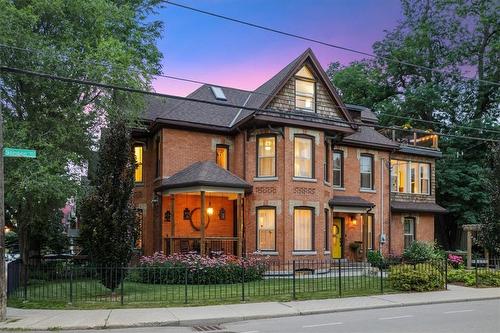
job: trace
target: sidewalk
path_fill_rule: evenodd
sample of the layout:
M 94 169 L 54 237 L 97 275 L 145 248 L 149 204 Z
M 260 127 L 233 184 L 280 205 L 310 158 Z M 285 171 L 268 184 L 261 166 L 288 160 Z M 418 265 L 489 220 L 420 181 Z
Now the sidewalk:
M 147 326 L 188 326 L 204 324 L 210 324 L 267 318 L 315 314 L 365 309 L 384 308 L 428 304 L 493 299 L 500 299 L 500 288 L 489 288 L 477 289 L 450 285 L 447 291 L 404 294 L 393 294 L 335 299 L 283 302 L 252 303 L 195 307 L 152 308 L 130 309 L 92 310 L 31 310 L 8 308 L 8 321 L 0 323 L 0 329 L 21 329 L 34 330 L 67 329 L 117 328 Z

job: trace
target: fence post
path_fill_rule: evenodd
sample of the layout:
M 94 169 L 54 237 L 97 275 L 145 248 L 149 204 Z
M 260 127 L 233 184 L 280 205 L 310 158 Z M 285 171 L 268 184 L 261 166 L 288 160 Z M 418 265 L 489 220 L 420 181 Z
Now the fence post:
M 339 291 L 339 296 L 341 299 L 342 295 L 342 281 L 341 263 L 341 259 L 338 259 L 338 275 Z
M 296 278 L 295 274 L 296 270 L 296 263 L 294 259 L 292 262 L 292 275 L 293 273 L 292 280 L 292 288 L 293 286 L 292 295 L 292 299 L 295 300 L 296 298 Z
M 478 262 L 476 258 L 475 267 L 475 279 L 476 287 L 477 289 L 479 285 L 478 276 Z
M 188 268 L 186 267 L 184 271 L 184 303 L 187 304 L 188 302 Z
M 24 274 L 23 288 L 24 300 L 27 301 L 27 293 L 28 275 L 28 269 L 27 264 L 23 263 L 23 270 Z
M 120 295 L 121 293 L 120 299 L 121 305 L 124 305 L 124 286 L 125 272 L 125 268 L 122 267 L 121 270 L 121 288 Z
M 242 299 L 240 300 L 245 301 L 245 265 L 243 262 L 242 269 L 242 280 L 241 284 L 242 290 L 241 288 L 242 292 Z
M 380 269 L 380 291 L 382 295 L 384 293 L 383 278 L 383 273 L 384 265 L 383 262 L 380 266 L 379 271 Z
M 70 277 L 69 294 L 69 303 L 72 304 L 73 302 L 73 271 L 70 267 Z
M 444 259 L 445 273 L 445 290 L 448 290 L 448 271 L 447 258 Z

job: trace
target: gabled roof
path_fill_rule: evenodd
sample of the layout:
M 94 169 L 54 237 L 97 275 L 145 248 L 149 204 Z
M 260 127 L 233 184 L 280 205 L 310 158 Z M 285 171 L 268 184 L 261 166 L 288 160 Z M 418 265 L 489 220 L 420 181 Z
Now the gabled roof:
M 239 177 L 228 171 L 220 167 L 214 161 L 201 161 L 193 164 L 180 171 L 168 178 L 163 180 L 160 186 L 156 190 L 204 186 L 243 189 L 248 189 L 252 187 L 251 185 Z

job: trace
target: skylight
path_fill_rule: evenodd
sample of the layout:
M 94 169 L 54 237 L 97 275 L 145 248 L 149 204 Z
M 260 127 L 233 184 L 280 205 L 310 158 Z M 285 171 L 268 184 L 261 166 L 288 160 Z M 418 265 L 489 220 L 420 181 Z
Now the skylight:
M 211 88 L 212 92 L 217 100 L 222 100 L 226 101 L 227 99 L 222 89 L 222 88 L 214 86 L 209 87 Z

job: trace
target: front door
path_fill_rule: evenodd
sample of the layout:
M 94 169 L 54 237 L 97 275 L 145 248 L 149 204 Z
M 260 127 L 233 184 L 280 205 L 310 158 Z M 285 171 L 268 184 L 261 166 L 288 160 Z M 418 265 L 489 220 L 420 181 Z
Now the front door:
M 343 229 L 342 231 L 343 225 L 343 220 L 342 218 L 334 217 L 333 222 L 331 234 L 332 239 L 331 244 L 331 252 L 332 258 L 339 259 L 343 258 L 342 257 Z

